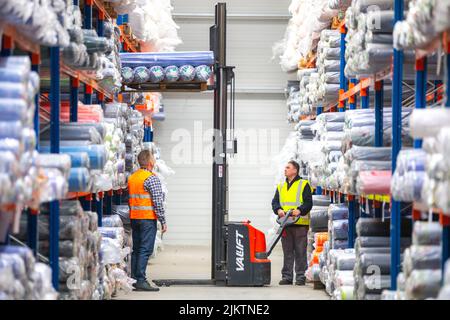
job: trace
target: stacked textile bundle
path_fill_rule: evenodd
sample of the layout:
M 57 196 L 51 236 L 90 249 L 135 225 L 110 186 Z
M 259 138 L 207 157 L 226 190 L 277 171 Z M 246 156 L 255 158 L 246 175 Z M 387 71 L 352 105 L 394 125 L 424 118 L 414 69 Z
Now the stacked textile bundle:
M 313 186 L 318 185 L 333 190 L 337 190 L 337 179 L 335 174 L 340 158 L 342 158 L 341 143 L 342 145 L 343 134 L 342 130 L 344 125 L 344 113 L 337 112 L 321 113 L 316 119 L 316 123 L 313 128 L 316 132 L 315 140 L 318 141 L 321 149 L 321 157 L 320 162 L 310 163 L 310 180 Z
M 328 227 L 329 233 L 330 249 L 344 249 L 348 248 L 348 206 L 345 204 L 331 204 L 328 209 L 328 220 L 329 218 Z
M 102 236 L 101 245 L 102 258 L 101 263 L 104 268 L 104 278 L 109 280 L 111 296 L 114 297 L 121 291 L 128 293 L 132 291 L 132 284 L 136 281 L 128 277 L 131 272 L 131 244 L 132 246 L 131 234 L 125 231 L 122 216 L 116 214 L 109 216 L 105 216 L 102 220 L 103 227 L 99 228 L 99 230 Z
M 321 261 L 320 257 L 323 257 L 324 244 L 328 239 L 328 232 L 312 232 L 308 232 L 308 268 L 305 273 L 307 280 L 313 282 L 320 282 L 320 277 L 321 265 Z
M 177 33 L 178 28 L 172 17 L 173 8 L 170 0 L 149 0 L 145 1 L 133 0 L 105 0 L 105 2 L 110 2 L 117 14 L 121 15 L 128 14 L 128 24 L 132 32 L 141 42 L 141 51 L 155 52 L 174 51 L 177 45 L 181 44 L 182 42 Z
M 45 264 L 36 262 L 32 252 L 29 248 L 9 245 L 0 246 L 0 300 L 57 300 L 58 294 L 53 288 L 51 281 L 51 269 Z
M 319 38 L 321 31 L 330 27 L 333 17 L 337 16 L 339 10 L 331 9 L 328 0 L 321 0 L 313 2 L 306 0 L 296 0 L 291 3 L 289 10 L 293 17 L 289 21 L 283 40 L 275 44 L 273 48 L 273 52 L 274 56 L 279 57 L 282 70 L 287 72 L 297 70 L 298 63 L 302 60 L 309 60 L 314 54 Z
M 212 74 L 211 66 L 214 64 L 214 55 L 212 51 L 205 51 L 203 52 L 184 52 L 162 53 L 121 53 L 120 56 L 122 67 L 121 71 L 123 83 L 128 84 L 140 84 L 149 82 L 154 83 L 158 83 L 162 81 L 170 82 L 183 81 L 194 81 L 207 82 Z
M 382 291 L 390 287 L 390 267 L 391 263 L 390 244 L 390 222 L 374 218 L 360 218 L 356 225 L 357 238 L 355 243 L 356 261 L 354 272 L 355 282 L 354 295 L 357 300 L 380 300 Z M 403 249 L 410 245 L 412 239 L 404 237 L 411 234 L 411 218 L 406 218 L 401 221 L 402 226 L 401 233 L 401 247 Z M 375 272 L 381 277 L 373 277 Z
M 37 160 L 38 153 L 35 151 L 36 139 L 33 122 L 35 110 L 35 96 L 39 90 L 39 77 L 37 73 L 31 71 L 31 63 L 29 57 L 25 56 L 10 57 L 0 58 L 0 166 L 0 199 L 1 211 L 12 213 L 4 216 L 0 225 L 0 239 L 4 239 L 9 226 L 13 219 L 16 208 L 22 208 L 29 206 L 36 209 L 39 204 L 39 197 L 40 183 L 44 177 L 38 167 Z M 13 229 L 17 233 L 17 224 Z
M 393 25 L 394 12 L 393 10 L 394 0 L 353 0 L 352 4 L 347 10 L 345 19 L 348 32 L 346 37 L 347 47 L 345 55 L 347 64 L 346 63 L 345 73 L 348 78 L 356 78 L 369 76 L 378 73 L 388 71 L 390 66 L 394 48 Z M 411 22 L 401 22 L 395 35 L 397 47 L 411 47 L 414 42 L 419 40 L 413 40 L 414 36 L 410 34 Z M 435 1 L 426 1 L 417 0 L 425 4 L 418 7 L 423 10 L 416 16 L 417 10 L 413 4 L 412 19 L 417 19 L 411 24 L 416 25 L 421 24 L 421 28 L 426 29 L 426 23 L 430 18 L 430 3 Z M 404 68 L 404 80 L 414 80 L 415 72 L 415 54 L 414 50 L 404 50 L 405 63 Z M 429 80 L 438 80 L 443 77 L 437 74 L 438 67 L 436 59 L 429 60 L 428 70 Z
M 67 29 L 72 23 L 73 11 L 72 6 L 69 6 L 67 1 L 62 0 L 46 1 L 12 0 L 0 0 L 0 15 L 3 21 L 12 25 L 18 28 L 20 34 L 24 35 L 30 39 L 42 45 L 49 46 L 56 46 L 65 47 L 69 45 L 70 39 Z
M 438 33 L 437 24 L 438 20 L 436 19 L 439 14 L 436 10 L 438 9 L 438 1 L 434 0 L 411 0 L 409 3 L 409 9 L 404 20 L 396 23 L 394 27 L 393 34 L 394 47 L 398 49 L 411 49 L 424 47 L 428 45 L 430 41 L 437 37 Z
M 354 300 L 353 292 L 354 282 L 353 270 L 355 263 L 355 249 L 330 249 L 326 258 L 326 265 L 322 271 L 328 274 L 325 285 L 327 293 L 331 296 L 333 300 Z
M 401 150 L 398 155 L 397 160 L 397 164 L 391 183 L 391 193 L 394 199 L 398 201 L 412 202 L 415 201 L 422 202 L 422 189 L 426 173 L 425 174 L 426 153 L 421 149 L 412 149 L 410 150 Z
M 441 285 L 441 255 L 442 249 L 441 245 L 442 233 L 442 228 L 438 222 L 427 222 L 417 221 L 414 225 L 412 239 L 412 243 L 411 247 L 407 248 L 404 253 L 403 272 L 398 275 L 397 282 L 399 284 L 396 291 L 384 290 L 382 298 L 386 300 L 412 300 L 436 298 L 438 296 Z
M 427 155 L 425 165 L 425 176 L 422 189 L 421 199 L 428 208 L 441 208 L 445 214 L 450 211 L 450 192 L 449 183 L 450 163 L 448 159 L 450 138 L 450 128 L 448 125 L 450 118 L 450 109 L 441 107 L 426 109 L 415 109 L 410 119 L 411 135 L 416 139 L 423 139 L 423 149 Z

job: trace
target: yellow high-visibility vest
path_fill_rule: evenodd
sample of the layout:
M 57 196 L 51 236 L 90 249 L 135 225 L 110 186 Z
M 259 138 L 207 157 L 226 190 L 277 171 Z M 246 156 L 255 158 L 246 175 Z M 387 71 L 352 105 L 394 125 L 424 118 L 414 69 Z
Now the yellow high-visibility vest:
M 278 189 L 281 208 L 286 212 L 291 209 L 296 209 L 303 204 L 303 192 L 305 188 L 310 183 L 306 180 L 300 179 L 295 181 L 288 190 L 288 183 L 286 182 L 278 184 Z M 305 216 L 301 216 L 296 223 L 300 225 L 310 225 L 310 215 L 309 213 Z

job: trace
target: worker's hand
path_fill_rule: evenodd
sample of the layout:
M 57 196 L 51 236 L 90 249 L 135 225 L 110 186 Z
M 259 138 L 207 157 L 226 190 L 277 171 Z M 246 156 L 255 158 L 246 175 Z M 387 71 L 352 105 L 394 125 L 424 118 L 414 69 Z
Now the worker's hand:
M 285 216 L 285 214 L 284 210 L 280 209 L 277 211 L 278 216 L 281 218 Z
M 292 211 L 292 216 L 296 217 L 300 215 L 300 210 L 296 209 Z
M 163 224 L 162 227 L 162 231 L 160 232 L 164 233 L 167 232 L 167 224 Z

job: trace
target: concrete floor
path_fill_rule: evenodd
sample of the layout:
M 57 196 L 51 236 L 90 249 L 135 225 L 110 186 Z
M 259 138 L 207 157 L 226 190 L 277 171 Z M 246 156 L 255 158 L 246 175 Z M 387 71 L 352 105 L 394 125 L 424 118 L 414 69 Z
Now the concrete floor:
M 291 286 L 279 286 L 278 283 L 281 278 L 280 272 L 282 263 L 282 254 L 280 248 L 271 254 L 272 266 L 272 276 L 271 285 L 266 287 L 230 287 L 208 286 L 181 286 L 161 287 L 159 292 L 132 292 L 128 294 L 121 294 L 115 299 L 132 300 L 184 300 L 188 299 L 197 300 L 256 300 L 260 299 L 271 300 L 325 300 L 330 299 L 324 290 L 314 290 L 311 284 L 307 284 L 305 287 Z M 166 246 L 163 251 L 159 252 L 155 259 L 150 260 L 147 272 L 148 277 L 151 279 L 207 279 L 210 274 L 210 248 L 205 246 Z

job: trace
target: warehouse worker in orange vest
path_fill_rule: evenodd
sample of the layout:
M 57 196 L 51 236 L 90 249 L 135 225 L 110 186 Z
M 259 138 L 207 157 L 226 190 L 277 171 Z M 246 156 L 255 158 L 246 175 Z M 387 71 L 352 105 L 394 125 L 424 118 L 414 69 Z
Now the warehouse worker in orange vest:
M 155 163 L 155 159 L 149 150 L 144 150 L 139 153 L 138 158 L 140 169 L 133 173 L 128 180 L 129 202 L 133 247 L 131 259 L 131 277 L 137 281 L 134 286 L 136 291 L 159 291 L 159 288 L 151 286 L 147 280 L 146 275 L 146 271 L 149 258 L 153 254 L 155 240 L 157 231 L 157 219 L 161 224 L 163 233 L 167 231 L 164 208 L 163 206 L 164 196 L 159 178 L 151 171 Z
M 307 266 L 307 235 L 309 228 L 309 213 L 313 205 L 312 195 L 312 191 L 308 180 L 301 179 L 299 175 L 299 164 L 294 161 L 289 161 L 285 168 L 286 181 L 278 185 L 272 203 L 273 212 L 280 217 L 285 216 L 286 212 L 292 209 L 292 216 L 301 216 L 296 223 L 285 228 L 281 238 L 284 260 L 283 258 L 282 279 L 279 283 L 281 285 L 292 285 L 294 276 L 293 273 L 295 263 L 295 284 L 300 286 L 305 285 L 306 280 L 305 273 Z

